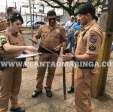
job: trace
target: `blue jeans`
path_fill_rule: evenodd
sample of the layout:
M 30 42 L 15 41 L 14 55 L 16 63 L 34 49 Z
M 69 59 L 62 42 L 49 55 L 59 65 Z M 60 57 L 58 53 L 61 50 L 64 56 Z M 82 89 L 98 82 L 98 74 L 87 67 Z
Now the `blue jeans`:
M 74 49 L 75 47 L 75 42 L 74 33 L 73 32 L 68 34 L 68 38 L 67 43 L 68 43 L 67 47 L 71 52 L 73 47 Z

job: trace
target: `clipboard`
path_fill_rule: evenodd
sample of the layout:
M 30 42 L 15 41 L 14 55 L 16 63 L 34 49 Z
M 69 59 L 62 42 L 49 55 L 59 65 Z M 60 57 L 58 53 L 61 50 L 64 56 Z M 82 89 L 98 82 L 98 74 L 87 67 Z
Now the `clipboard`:
M 36 56 L 41 54 L 43 53 L 41 53 L 37 52 L 39 53 L 27 54 L 21 54 L 16 57 L 16 59 L 27 58 Z

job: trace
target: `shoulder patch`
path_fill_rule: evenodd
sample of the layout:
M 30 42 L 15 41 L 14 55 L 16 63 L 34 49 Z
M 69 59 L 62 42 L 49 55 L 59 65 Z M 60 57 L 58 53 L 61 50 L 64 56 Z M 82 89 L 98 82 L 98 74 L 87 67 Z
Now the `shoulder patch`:
M 4 35 L 0 35 L 0 44 L 4 44 L 7 43 L 7 40 Z
M 95 35 L 91 35 L 90 39 L 88 40 L 92 43 L 95 44 L 97 41 L 97 36 Z

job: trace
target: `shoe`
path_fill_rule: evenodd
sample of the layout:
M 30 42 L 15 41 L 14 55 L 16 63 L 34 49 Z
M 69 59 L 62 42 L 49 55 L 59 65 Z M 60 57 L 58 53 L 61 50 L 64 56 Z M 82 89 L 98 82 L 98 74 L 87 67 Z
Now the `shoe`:
M 16 107 L 18 108 L 11 108 L 10 111 L 13 112 L 25 112 L 25 110 L 20 107 Z
M 52 97 L 52 91 L 50 90 L 46 90 L 46 96 L 48 97 Z
M 72 87 L 70 87 L 67 92 L 70 93 L 74 93 L 74 88 Z
M 42 90 L 40 91 L 34 90 L 32 94 L 32 98 L 34 98 L 42 94 Z

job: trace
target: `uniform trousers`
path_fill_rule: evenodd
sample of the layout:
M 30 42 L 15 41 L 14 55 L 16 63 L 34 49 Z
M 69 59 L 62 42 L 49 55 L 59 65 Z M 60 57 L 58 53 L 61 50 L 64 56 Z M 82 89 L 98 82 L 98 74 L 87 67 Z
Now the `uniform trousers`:
M 8 104 L 10 100 L 11 103 L 11 107 L 14 108 L 18 107 L 18 95 L 20 90 L 21 80 L 22 69 L 20 68 L 6 68 L 0 72 L 1 74 L 0 73 L 1 77 L 1 81 L 0 96 L 0 112 L 6 112 L 8 108 Z
M 83 69 L 77 68 L 75 71 L 75 103 L 77 112 L 92 112 L 91 105 L 91 81 L 93 76 L 91 70 L 92 69 Z
M 46 87 L 44 88 L 49 89 L 51 89 L 52 84 L 55 72 L 56 66 L 55 65 L 57 61 L 58 57 L 55 55 L 48 53 L 44 53 L 46 54 L 42 54 L 39 58 L 37 70 L 38 71 L 37 74 L 37 82 L 36 87 L 37 91 L 39 91 L 43 89 L 43 82 L 45 74 L 47 68 L 48 66 L 48 69 L 46 81 Z

